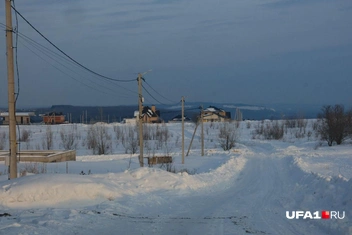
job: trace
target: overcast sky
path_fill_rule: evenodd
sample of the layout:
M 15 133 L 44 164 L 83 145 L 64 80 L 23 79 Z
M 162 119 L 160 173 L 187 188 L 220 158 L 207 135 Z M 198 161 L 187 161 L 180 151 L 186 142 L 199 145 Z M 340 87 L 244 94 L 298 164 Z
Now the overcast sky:
M 145 101 L 150 104 L 178 102 L 185 95 L 186 101 L 197 101 L 258 104 L 288 103 L 297 104 L 350 104 L 352 95 L 352 1 L 348 0 L 132 0 L 57 0 L 16 0 L 16 9 L 44 35 L 74 59 L 96 72 L 118 79 L 135 79 L 138 73 L 153 69 L 143 77 L 156 92 L 146 85 L 146 89 L 154 98 L 144 91 Z M 56 50 L 46 42 L 20 18 L 19 25 L 18 58 L 20 77 L 20 94 L 17 107 L 32 106 L 50 106 L 56 104 L 89 105 L 110 105 L 137 104 L 137 80 L 129 83 L 107 82 L 101 78 L 90 74 L 55 55 L 51 54 L 35 44 L 30 39 L 54 51 Z M 3 33 L 0 39 L 0 107 L 7 107 L 7 82 L 4 26 L 5 20 L 4 0 L 0 9 L 0 28 Z

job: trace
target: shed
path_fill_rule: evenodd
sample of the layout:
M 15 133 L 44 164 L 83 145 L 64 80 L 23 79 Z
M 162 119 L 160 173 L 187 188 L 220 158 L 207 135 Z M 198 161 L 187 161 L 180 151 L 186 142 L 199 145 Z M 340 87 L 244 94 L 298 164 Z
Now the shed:
M 31 116 L 35 116 L 35 113 L 33 112 L 16 112 L 15 115 L 16 119 L 16 123 L 18 124 L 27 125 L 31 124 L 31 120 L 30 118 Z M 0 112 L 0 116 L 4 119 L 3 122 L 4 125 L 9 125 L 9 113 L 7 112 L 2 112 L 1 114 Z

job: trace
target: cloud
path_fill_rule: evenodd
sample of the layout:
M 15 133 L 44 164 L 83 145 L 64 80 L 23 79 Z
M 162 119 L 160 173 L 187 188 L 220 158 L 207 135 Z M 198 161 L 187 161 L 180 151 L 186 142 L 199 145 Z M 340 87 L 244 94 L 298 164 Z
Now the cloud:
M 305 5 L 322 3 L 323 2 L 334 2 L 337 0 L 279 0 L 271 2 L 261 4 L 262 6 L 274 8 L 283 8 L 293 6 Z

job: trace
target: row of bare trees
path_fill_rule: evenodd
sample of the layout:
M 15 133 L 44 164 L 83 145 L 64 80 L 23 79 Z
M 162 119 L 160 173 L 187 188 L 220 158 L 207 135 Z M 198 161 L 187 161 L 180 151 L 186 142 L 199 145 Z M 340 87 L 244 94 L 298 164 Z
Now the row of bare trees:
M 265 139 L 274 139 L 278 140 L 283 138 L 285 134 L 290 134 L 297 138 L 310 137 L 315 130 L 316 136 L 327 142 L 330 147 L 333 143 L 340 144 L 348 137 L 352 135 L 352 111 L 346 111 L 342 105 L 329 106 L 323 106 L 321 113 L 319 114 L 317 122 L 313 123 L 313 129 L 306 131 L 307 124 L 307 120 L 301 118 L 276 121 L 262 121 L 257 123 L 252 134 L 254 139 L 261 136 Z M 110 133 L 108 127 L 103 124 L 95 124 L 89 126 L 85 140 L 81 142 L 83 147 L 86 145 L 88 149 L 91 149 L 93 154 L 107 154 L 112 152 L 112 135 L 114 133 L 117 141 L 116 145 L 122 144 L 126 153 L 134 154 L 138 152 L 139 146 L 139 134 L 137 125 L 114 126 L 114 131 Z M 166 153 L 170 152 L 172 148 L 170 141 L 171 134 L 166 124 L 151 125 L 145 124 L 143 135 L 145 142 L 145 147 L 149 153 L 153 154 L 157 151 L 164 149 Z M 238 140 L 239 136 L 239 122 L 226 122 L 217 124 L 218 134 L 218 143 L 221 148 L 225 150 L 229 150 L 233 148 Z M 77 124 L 60 129 L 59 133 L 62 147 L 67 150 L 76 149 L 80 138 L 80 134 L 77 130 Z M 54 133 L 50 126 L 46 126 L 42 140 L 42 148 L 48 150 L 53 149 L 54 137 Z M 22 130 L 19 141 L 29 143 L 32 132 L 27 130 Z M 0 151 L 6 147 L 7 137 L 5 132 L 0 132 Z M 177 136 L 175 146 L 179 144 L 179 136 Z M 250 122 L 247 122 L 247 128 L 251 127 Z M 214 128 L 213 122 L 210 127 Z

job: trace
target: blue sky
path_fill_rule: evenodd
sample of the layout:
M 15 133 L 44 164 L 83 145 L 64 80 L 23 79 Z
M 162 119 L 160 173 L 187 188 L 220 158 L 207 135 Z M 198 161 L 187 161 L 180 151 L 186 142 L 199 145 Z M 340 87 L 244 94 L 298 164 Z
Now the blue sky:
M 155 104 L 177 102 L 185 95 L 186 101 L 197 101 L 260 104 L 287 103 L 298 104 L 334 104 L 338 103 L 348 105 L 351 100 L 352 79 L 352 2 L 348 0 L 196 0 L 106 0 L 102 1 L 84 0 L 68 1 L 34 0 L 30 1 L 16 0 L 16 9 L 48 38 L 64 51 L 78 61 L 91 69 L 107 76 L 119 79 L 132 79 L 137 77 L 137 73 L 152 70 L 144 76 L 149 85 L 159 92 L 163 97 L 153 91 L 149 86 L 144 86 L 154 97 L 144 92 L 146 102 Z M 20 79 L 20 95 L 17 106 L 49 106 L 55 104 L 94 105 L 108 105 L 137 104 L 137 82 L 127 83 L 110 83 L 89 74 L 64 62 L 65 67 L 49 58 L 40 50 L 27 40 L 20 37 L 18 47 Z M 5 42 L 5 34 L 0 25 L 3 35 L 0 40 L 0 104 L 3 108 L 7 103 L 7 88 Z M 24 21 L 19 19 L 19 32 L 41 44 L 50 47 L 47 43 L 36 34 Z M 0 23 L 5 23 L 4 1 L 0 11 Z

